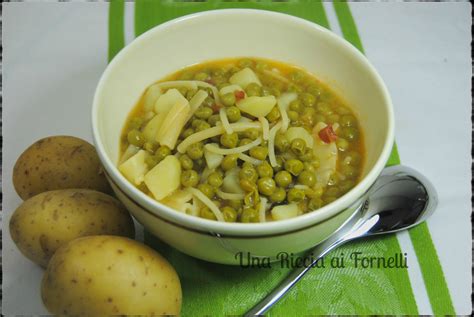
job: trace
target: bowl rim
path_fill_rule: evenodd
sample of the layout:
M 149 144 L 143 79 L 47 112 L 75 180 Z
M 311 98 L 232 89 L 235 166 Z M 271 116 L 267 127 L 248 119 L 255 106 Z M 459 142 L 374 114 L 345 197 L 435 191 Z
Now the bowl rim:
M 202 230 L 207 232 L 247 236 L 258 236 L 300 230 L 324 221 L 338 214 L 350 206 L 367 191 L 374 182 L 385 166 L 390 154 L 394 140 L 394 117 L 392 101 L 385 83 L 375 68 L 364 55 L 346 40 L 326 28 L 304 19 L 282 13 L 256 9 L 219 9 L 195 13 L 176 18 L 154 27 L 143 33 L 120 51 L 107 66 L 100 78 L 94 94 L 92 110 L 92 121 L 93 139 L 100 159 L 108 175 L 116 185 L 139 205 L 158 217 L 176 222 L 182 226 L 195 230 Z M 197 19 L 203 19 L 228 15 L 239 15 L 244 18 L 250 15 L 264 17 L 278 20 L 282 23 L 292 24 L 301 28 L 319 32 L 328 40 L 332 41 L 342 49 L 347 51 L 362 64 L 374 79 L 377 87 L 381 92 L 387 112 L 387 134 L 382 151 L 375 163 L 364 178 L 351 190 L 331 203 L 322 207 L 316 211 L 311 212 L 289 219 L 277 221 L 258 223 L 228 223 L 209 220 L 179 212 L 151 198 L 132 185 L 119 171 L 117 167 L 107 155 L 100 137 L 98 119 L 100 107 L 99 101 L 101 98 L 103 87 L 109 78 L 111 71 L 125 59 L 135 47 L 162 32 L 166 32 L 172 29 L 174 25 Z

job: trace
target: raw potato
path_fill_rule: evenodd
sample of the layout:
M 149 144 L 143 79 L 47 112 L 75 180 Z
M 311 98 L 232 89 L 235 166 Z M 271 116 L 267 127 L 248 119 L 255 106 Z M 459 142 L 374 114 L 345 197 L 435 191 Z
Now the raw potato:
M 126 238 L 110 236 L 93 236 L 77 239 L 58 250 L 51 260 L 43 278 L 41 289 L 42 301 L 52 314 L 86 316 L 138 315 L 145 316 L 178 315 L 181 307 L 182 295 L 179 278 L 172 266 L 159 254 L 150 248 L 138 242 Z
M 16 191 L 20 197 L 24 200 L 43 192 L 51 190 L 73 188 L 86 188 L 108 193 L 112 192 L 103 173 L 99 159 L 94 147 L 86 141 L 75 137 L 67 136 L 54 136 L 42 139 L 36 142 L 23 152 L 18 159 L 14 167 L 13 174 L 13 183 Z
M 10 232 L 13 240 L 24 255 L 34 262 L 44 267 L 59 247 L 78 237 L 93 235 L 120 235 L 134 238 L 134 228 L 132 218 L 117 199 L 97 191 L 82 189 L 67 189 L 45 192 L 33 197 L 22 203 L 15 211 L 10 220 Z

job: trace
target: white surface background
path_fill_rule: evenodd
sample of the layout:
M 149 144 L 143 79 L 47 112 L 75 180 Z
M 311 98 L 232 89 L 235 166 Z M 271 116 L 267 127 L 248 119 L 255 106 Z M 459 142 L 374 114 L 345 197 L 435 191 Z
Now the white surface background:
M 470 86 L 471 72 L 470 43 L 471 9 L 469 3 L 350 3 L 366 54 L 385 80 L 392 96 L 396 115 L 396 136 L 402 162 L 421 171 L 432 181 L 438 190 L 440 203 L 437 212 L 428 222 L 446 277 L 457 314 L 469 314 L 471 310 L 471 226 L 470 222 L 471 172 L 471 99 Z M 4 314 L 47 314 L 41 302 L 39 291 L 42 270 L 21 256 L 13 244 L 8 231 L 8 222 L 11 214 L 21 201 L 15 192 L 11 183 L 12 169 L 16 159 L 26 147 L 38 139 L 50 135 L 63 134 L 74 135 L 91 141 L 90 108 L 95 86 L 107 62 L 107 27 L 108 5 L 103 3 L 70 3 L 66 4 L 10 3 L 3 6 L 3 160 L 2 164 L 3 202 L 3 293 L 2 310 Z M 417 265 L 409 270 L 420 314 L 431 313 Z M 326 3 L 325 7 L 334 32 L 340 32 L 332 6 Z M 406 235 L 399 235 L 403 250 L 411 253 L 411 244 Z M 133 4 L 127 3 L 126 18 L 130 20 Z

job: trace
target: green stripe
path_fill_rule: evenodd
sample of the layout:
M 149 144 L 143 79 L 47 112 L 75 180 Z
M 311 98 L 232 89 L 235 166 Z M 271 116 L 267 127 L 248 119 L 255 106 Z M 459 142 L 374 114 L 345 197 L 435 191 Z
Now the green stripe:
M 234 8 L 244 8 L 269 10 L 289 14 L 314 22 L 324 27 L 329 28 L 329 24 L 322 2 L 310 0 L 290 0 L 282 2 L 273 2 L 268 0 L 264 1 L 230 2 L 213 1 L 201 2 L 185 1 L 187 2 L 164 1 L 144 0 L 136 0 L 135 5 L 135 35 L 138 36 L 144 32 L 155 26 L 178 17 L 192 13 L 217 9 Z
M 424 223 L 408 231 L 418 260 L 432 309 L 434 314 L 439 315 L 454 315 L 455 312 L 442 268 L 434 245 L 427 224 Z M 334 2 L 334 6 L 344 37 L 363 53 L 364 51 L 356 26 L 348 5 L 346 2 Z M 394 143 L 390 157 L 387 163 L 388 166 L 400 164 L 400 160 L 396 143 Z
M 117 53 L 123 48 L 125 44 L 124 35 L 124 0 L 112 0 L 109 5 L 108 30 L 108 38 L 109 36 L 108 45 L 108 61 L 110 62 Z
M 426 222 L 410 230 L 409 233 L 421 270 L 424 281 L 430 301 L 433 313 L 436 315 L 455 315 L 455 310 L 452 303 L 449 291 L 441 265 Z

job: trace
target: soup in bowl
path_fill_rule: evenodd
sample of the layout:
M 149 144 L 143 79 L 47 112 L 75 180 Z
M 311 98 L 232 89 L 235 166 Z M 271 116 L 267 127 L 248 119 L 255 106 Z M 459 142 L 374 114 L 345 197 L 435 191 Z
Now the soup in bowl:
M 192 256 L 219 263 L 237 264 L 239 252 L 275 259 L 279 252 L 301 252 L 324 240 L 352 214 L 362 196 L 374 182 L 387 161 L 393 141 L 393 116 L 390 98 L 383 82 L 366 58 L 348 43 L 329 31 L 310 22 L 282 14 L 256 10 L 219 10 L 192 15 L 171 21 L 148 31 L 122 50 L 108 66 L 99 83 L 94 100 L 93 113 L 94 140 L 109 180 L 118 197 L 146 229 L 167 243 Z

